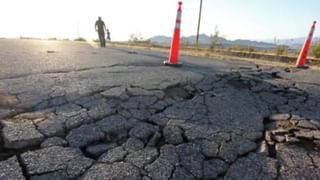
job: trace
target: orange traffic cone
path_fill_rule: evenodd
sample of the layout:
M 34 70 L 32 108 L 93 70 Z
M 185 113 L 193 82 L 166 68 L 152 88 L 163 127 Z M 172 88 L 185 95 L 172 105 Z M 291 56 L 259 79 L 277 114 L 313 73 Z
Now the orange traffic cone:
M 182 11 L 181 6 L 182 6 L 182 2 L 179 2 L 179 7 L 177 11 L 176 23 L 175 27 L 174 34 L 171 45 L 170 57 L 169 61 L 164 61 L 164 64 L 167 65 L 174 66 L 179 67 L 177 66 L 182 66 L 182 64 L 178 63 L 179 54 L 180 38 L 181 19 L 182 15 Z
M 309 34 L 307 40 L 305 42 L 303 47 L 297 60 L 296 67 L 299 68 L 307 68 L 309 67 L 305 65 L 306 60 L 308 53 L 312 40 L 313 34 L 315 30 L 315 26 L 317 22 L 315 21 L 314 21 Z

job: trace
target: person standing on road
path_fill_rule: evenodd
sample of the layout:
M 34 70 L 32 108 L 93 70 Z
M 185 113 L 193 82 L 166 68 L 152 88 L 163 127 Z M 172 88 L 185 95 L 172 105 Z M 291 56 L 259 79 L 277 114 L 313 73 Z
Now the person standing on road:
M 105 37 L 105 33 L 106 29 L 104 21 L 102 21 L 101 17 L 98 17 L 98 19 L 95 24 L 95 28 L 98 33 L 100 43 L 100 47 L 104 47 L 106 46 Z

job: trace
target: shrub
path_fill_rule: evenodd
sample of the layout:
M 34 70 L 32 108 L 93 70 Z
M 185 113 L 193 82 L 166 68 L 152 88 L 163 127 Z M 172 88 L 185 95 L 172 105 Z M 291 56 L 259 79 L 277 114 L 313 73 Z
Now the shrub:
M 319 58 L 320 58 L 320 42 L 316 43 L 312 48 L 312 53 L 314 57 Z
M 189 47 L 190 45 L 190 43 L 188 39 L 186 38 L 182 38 L 181 41 L 181 46 L 184 47 Z
M 76 41 L 86 42 L 86 39 L 80 37 L 76 39 L 73 40 Z
M 251 46 L 248 47 L 248 52 L 250 52 L 250 53 L 255 51 L 255 47 Z
M 240 45 L 236 44 L 238 45 L 234 45 L 229 48 L 231 50 L 239 51 L 243 51 L 252 53 L 252 52 L 256 51 L 255 47 L 254 46 L 250 46 Z
M 211 51 L 215 50 L 218 46 L 219 48 L 221 44 L 220 33 L 220 32 L 217 25 L 214 30 L 214 34 L 211 34 L 210 37 L 210 45 L 209 47 Z
M 276 55 L 279 55 L 277 56 L 282 55 L 288 50 L 288 47 L 284 45 L 278 45 L 275 50 Z
M 55 37 L 52 37 L 50 38 L 47 39 L 53 41 L 59 40 Z

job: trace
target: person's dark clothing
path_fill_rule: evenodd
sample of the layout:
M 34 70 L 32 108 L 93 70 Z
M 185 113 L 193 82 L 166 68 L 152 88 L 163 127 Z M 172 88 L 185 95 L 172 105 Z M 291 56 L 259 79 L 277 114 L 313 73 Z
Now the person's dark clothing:
M 98 32 L 99 39 L 100 43 L 100 47 L 105 47 L 106 46 L 105 43 L 106 45 L 105 38 L 105 33 L 103 32 Z
M 96 26 L 99 33 L 102 32 L 104 33 L 105 27 L 105 23 L 101 20 L 97 20 L 95 24 L 95 26 Z
M 105 39 L 105 23 L 101 20 L 100 19 L 96 21 L 95 25 L 96 29 L 98 32 L 99 39 L 100 43 L 100 47 L 105 47 L 105 42 L 106 44 Z

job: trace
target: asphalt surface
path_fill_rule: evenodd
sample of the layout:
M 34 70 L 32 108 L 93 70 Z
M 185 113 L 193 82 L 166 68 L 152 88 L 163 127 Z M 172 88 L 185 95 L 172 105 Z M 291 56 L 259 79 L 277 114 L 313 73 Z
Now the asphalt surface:
M 162 63 L 169 55 L 153 51 L 111 47 L 100 49 L 86 43 L 28 40 L 12 40 L 0 39 L 0 179 L 177 179 L 320 179 L 320 85 L 319 70 L 315 69 L 304 70 L 277 66 L 258 65 L 251 62 L 218 60 L 185 56 L 180 56 L 181 68 L 166 67 Z

